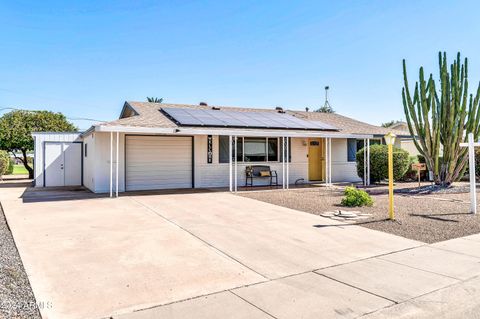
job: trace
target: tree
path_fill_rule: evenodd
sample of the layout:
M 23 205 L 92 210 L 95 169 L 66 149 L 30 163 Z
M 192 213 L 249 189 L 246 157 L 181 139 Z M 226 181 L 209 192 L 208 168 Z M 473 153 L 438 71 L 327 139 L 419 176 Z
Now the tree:
M 381 124 L 381 127 L 383 127 L 387 128 L 393 125 L 402 122 L 399 120 L 392 120 Z
M 147 101 L 149 102 L 156 103 L 161 103 L 163 102 L 163 98 L 151 97 L 147 97 Z
M 334 109 L 328 104 L 326 105 L 325 105 L 316 110 L 315 111 L 315 112 L 324 113 L 335 113 Z
M 465 142 L 469 133 L 473 133 L 476 141 L 479 136 L 479 115 L 480 83 L 477 89 L 475 97 L 468 93 L 468 61 L 466 57 L 461 64 L 460 53 L 457 54 L 457 58 L 450 66 L 450 72 L 447 63 L 446 52 L 438 54 L 440 78 L 439 84 L 440 90 L 436 90 L 436 83 L 431 73 L 426 81 L 423 66 L 419 71 L 419 81 L 415 83 L 413 97 L 409 89 L 405 60 L 403 60 L 403 68 L 404 86 L 402 90 L 402 97 L 406 118 L 410 133 L 419 137 L 413 140 L 419 152 L 424 156 L 427 167 L 433 174 L 435 184 L 447 186 L 461 178 L 465 171 L 468 158 L 468 149 L 459 147 L 461 142 Z M 443 145 L 443 158 L 440 158 L 440 145 Z
M 32 135 L 31 137 L 32 132 L 58 132 L 75 131 L 78 129 L 71 123 L 70 123 L 62 113 L 56 113 L 48 111 L 30 111 L 17 110 L 4 114 L 0 119 L 0 149 L 6 150 L 16 156 L 16 152 L 21 152 L 22 156 L 19 158 L 29 173 L 29 178 L 33 178 L 33 169 L 29 164 L 27 160 L 27 152 L 33 150 L 34 143 Z

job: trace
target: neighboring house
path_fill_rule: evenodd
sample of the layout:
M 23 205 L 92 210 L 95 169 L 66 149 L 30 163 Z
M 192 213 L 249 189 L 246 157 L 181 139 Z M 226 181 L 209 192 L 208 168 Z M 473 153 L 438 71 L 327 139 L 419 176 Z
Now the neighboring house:
M 409 131 L 408 124 L 405 122 L 398 122 L 389 126 L 388 129 L 391 129 L 404 132 L 403 134 L 408 135 L 410 135 L 410 137 L 401 139 L 399 147 L 409 152 L 411 157 L 412 156 L 416 156 L 420 154 L 417 149 L 416 147 Z
M 265 164 L 277 171 L 280 183 L 287 182 L 291 184 L 301 179 L 306 182 L 356 182 L 361 181 L 356 172 L 355 152 L 368 140 L 372 143 L 381 142 L 382 136 L 391 130 L 360 122 L 337 114 L 294 111 L 275 109 L 258 109 L 220 106 L 165 104 L 142 102 L 126 102 L 118 120 L 96 124 L 83 133 L 34 133 L 35 143 L 35 187 L 48 186 L 82 185 L 97 193 L 113 191 L 125 191 L 157 189 L 227 187 L 236 181 L 239 186 L 245 185 L 245 167 L 254 164 Z M 236 163 L 228 153 L 236 147 L 230 144 L 230 137 L 234 141 L 237 136 Z M 393 130 L 395 134 L 403 136 L 404 132 Z M 261 184 L 263 179 L 255 182 Z

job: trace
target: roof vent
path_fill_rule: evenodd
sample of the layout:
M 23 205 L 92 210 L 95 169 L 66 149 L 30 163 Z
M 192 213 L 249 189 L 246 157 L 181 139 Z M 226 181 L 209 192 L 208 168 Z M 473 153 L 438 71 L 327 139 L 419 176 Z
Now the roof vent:
M 276 109 L 275 110 L 279 113 L 285 113 L 284 109 L 282 107 L 278 106 L 274 108 Z
M 200 102 L 199 105 L 202 106 L 207 106 L 209 105 L 205 102 Z
M 211 109 L 214 110 L 220 110 L 220 107 L 214 106 L 212 106 Z

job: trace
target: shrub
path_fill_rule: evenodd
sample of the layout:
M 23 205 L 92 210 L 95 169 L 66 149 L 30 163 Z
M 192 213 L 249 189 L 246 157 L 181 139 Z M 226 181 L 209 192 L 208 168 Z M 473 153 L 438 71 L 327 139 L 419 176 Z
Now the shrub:
M 6 151 L 0 150 L 0 176 L 6 174 L 9 168 L 10 162 L 10 157 Z
M 388 145 L 370 145 L 370 181 L 374 183 L 388 178 Z M 409 154 L 407 151 L 393 147 L 393 168 L 394 180 L 400 180 L 406 173 L 409 167 Z M 356 153 L 357 173 L 362 179 L 364 176 L 364 147 Z
M 418 170 L 412 169 L 412 164 L 417 163 L 418 163 L 418 157 L 416 156 L 409 156 L 409 159 L 408 168 L 406 172 L 402 178 L 402 181 L 414 181 L 418 180 L 417 171 Z
M 373 204 L 373 200 L 369 194 L 363 190 L 360 190 L 354 187 L 346 187 L 344 193 L 345 197 L 341 200 L 341 205 L 349 207 L 372 206 Z
M 7 175 L 11 175 L 13 173 L 15 161 L 14 160 L 10 158 L 9 161 L 9 163 L 8 168 L 6 173 Z

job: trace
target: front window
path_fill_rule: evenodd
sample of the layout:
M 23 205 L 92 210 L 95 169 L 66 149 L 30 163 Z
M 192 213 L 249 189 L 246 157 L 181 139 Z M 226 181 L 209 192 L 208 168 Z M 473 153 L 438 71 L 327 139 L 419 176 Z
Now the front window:
M 355 162 L 356 160 L 357 144 L 357 140 L 355 139 L 347 139 L 347 144 L 348 158 L 348 162 Z
M 237 162 L 279 162 L 279 143 L 278 138 L 269 138 L 247 137 L 237 137 Z M 228 163 L 229 161 L 228 155 L 229 149 L 228 141 L 230 137 L 226 136 L 219 136 L 219 163 Z M 234 149 L 232 145 L 232 153 Z

